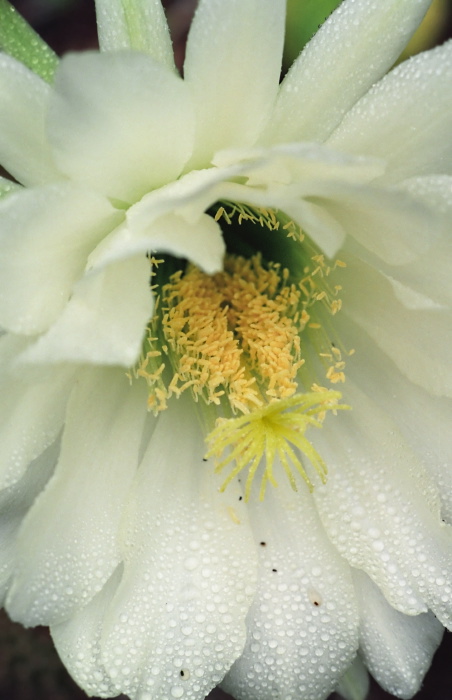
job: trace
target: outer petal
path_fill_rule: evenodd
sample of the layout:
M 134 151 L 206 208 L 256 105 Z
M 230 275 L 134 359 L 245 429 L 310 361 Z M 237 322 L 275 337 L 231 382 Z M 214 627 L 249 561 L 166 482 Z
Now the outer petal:
M 352 566 L 365 570 L 381 589 L 391 605 L 405 614 L 414 615 L 431 609 L 443 624 L 452 627 L 452 529 L 441 521 L 438 495 L 431 479 L 406 444 L 392 421 L 362 392 L 348 378 L 344 393 L 344 402 L 352 406 L 353 411 L 344 411 L 328 420 L 323 429 L 313 437 L 317 449 L 326 462 L 329 472 L 327 485 L 315 488 L 314 495 L 322 520 L 333 543 Z
M 282 83 L 274 114 L 270 121 L 265 138 L 266 143 L 273 143 L 306 140 L 322 141 L 327 138 L 353 104 L 390 68 L 404 47 L 430 5 L 430 0 L 345 0 L 324 24 L 304 50 Z
M 55 319 L 67 303 L 74 283 L 84 269 L 89 253 L 104 235 L 115 227 L 123 217 L 103 198 L 83 188 L 64 183 L 28 190 L 21 190 L 0 200 L 0 324 L 16 333 L 34 334 L 45 330 Z
M 440 496 L 442 506 L 441 517 L 452 525 L 452 443 L 450 439 L 450 427 L 452 423 L 452 400 L 434 396 L 427 390 L 417 386 L 406 379 L 393 362 L 379 349 L 374 341 L 358 326 L 348 321 L 342 313 L 335 318 L 338 325 L 337 330 L 341 338 L 347 339 L 348 347 L 355 350 L 353 357 L 347 364 L 347 374 L 378 407 L 389 415 L 398 429 L 432 476 Z
M 146 55 L 136 52 L 118 52 L 102 54 L 88 52 L 83 54 L 66 56 L 61 62 L 55 81 L 55 94 L 49 114 L 49 135 L 55 160 L 63 172 L 70 177 L 83 182 L 109 196 L 128 202 L 136 201 L 145 193 L 177 177 L 192 151 L 193 118 L 189 92 L 182 79 Z
M 171 40 L 163 8 L 160 0 L 96 0 L 96 11 L 100 49 L 107 52 L 125 49 L 133 49 L 147 52 L 155 59 L 169 68 L 175 69 Z
M 0 397 L 0 489 L 11 486 L 20 479 L 31 462 L 37 458 L 57 437 L 63 425 L 67 402 L 74 378 L 73 368 L 65 366 L 38 372 L 23 370 L 10 373 L 10 365 L 27 346 L 22 338 L 6 335 L 0 339 Z
M 94 369 L 81 373 L 69 405 L 60 458 L 54 476 L 45 491 L 32 508 L 18 536 L 14 581 L 7 602 L 9 614 L 26 625 L 53 624 L 63 621 L 88 602 L 102 587 L 120 561 L 117 532 L 126 493 L 136 471 L 146 404 L 145 387 L 138 383 L 131 387 L 124 373 L 119 370 Z
M 445 45 L 417 56 L 399 66 L 372 89 L 357 104 L 347 115 L 329 141 L 330 146 L 350 153 L 363 154 L 384 158 L 388 163 L 385 182 L 397 182 L 405 178 L 436 173 L 452 174 L 452 52 L 452 40 Z
M 15 566 L 15 542 L 18 531 L 26 514 L 46 484 L 52 473 L 58 457 L 59 445 L 58 441 L 30 464 L 30 466 L 21 479 L 12 486 L 1 491 L 0 497 L 0 603 L 3 607 L 5 597 Z
M 56 180 L 61 178 L 52 160 L 49 146 L 45 133 L 45 120 L 51 89 L 49 85 L 21 63 L 1 52 L 0 57 L 0 164 L 21 183 L 28 186 Z
M 356 571 L 354 577 L 361 618 L 360 631 L 360 651 L 369 670 L 383 688 L 396 697 L 410 699 L 419 689 L 423 678 L 431 663 L 432 657 L 441 640 L 444 628 L 431 612 L 412 617 L 404 615 L 390 607 L 379 590 L 363 572 Z
M 239 501 L 239 490 L 233 486 L 224 495 L 218 492 L 219 483 L 212 473 L 213 465 L 202 460 L 206 448 L 190 403 L 182 398 L 161 415 L 136 479 L 123 524 L 124 576 L 103 620 L 101 659 L 118 692 L 155 700 L 182 697 L 193 700 L 204 697 L 220 680 L 242 650 L 245 642 L 245 617 L 255 590 L 256 565 L 254 547 L 243 501 Z
M 197 120 L 197 131 L 195 152 L 191 163 L 192 167 L 206 167 L 215 151 L 227 147 L 253 145 L 268 116 L 277 92 L 280 74 L 284 33 L 285 0 L 201 0 L 191 26 L 184 69 L 184 74 L 195 100 Z
M 319 700 L 332 692 L 356 655 L 358 643 L 358 617 L 349 567 L 337 554 L 322 527 L 310 494 L 303 483 L 296 495 L 286 483 L 281 483 L 277 490 L 267 494 L 264 503 L 259 503 L 257 492 L 248 505 L 253 529 L 260 553 L 259 586 L 247 619 L 248 636 L 245 648 L 221 686 L 239 700 Z
M 452 396 L 452 369 L 449 359 L 451 338 L 450 313 L 448 309 L 436 306 L 428 300 L 423 299 L 422 295 L 409 294 L 409 290 L 395 292 L 394 285 L 370 266 L 348 255 L 346 255 L 347 268 L 341 272 L 341 281 L 343 288 L 341 293 L 345 313 L 364 329 L 398 366 L 400 371 L 414 383 L 423 387 L 436 396 Z M 424 274 L 434 274 L 434 270 L 426 270 Z
M 20 358 L 26 363 L 84 362 L 131 367 L 139 355 L 147 322 L 152 315 L 153 302 L 149 285 L 150 268 L 149 261 L 144 255 L 115 263 L 101 270 L 86 276 L 76 285 L 72 296 L 63 313 L 47 333 L 40 337 Z

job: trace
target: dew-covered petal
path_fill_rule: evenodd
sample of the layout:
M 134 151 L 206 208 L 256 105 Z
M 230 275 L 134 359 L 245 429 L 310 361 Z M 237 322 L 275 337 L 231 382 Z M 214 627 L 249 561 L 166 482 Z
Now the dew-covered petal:
M 356 350 L 353 357 L 347 361 L 346 374 L 382 410 L 388 414 L 408 444 L 431 475 L 437 487 L 441 502 L 441 516 L 447 523 L 452 524 L 452 443 L 450 439 L 450 427 L 452 423 L 452 399 L 433 396 L 429 391 L 414 384 L 407 379 L 385 353 L 380 350 L 373 339 L 358 326 L 349 320 L 342 313 L 336 317 L 337 331 L 340 337 L 347 340 L 348 348 Z
M 59 367 L 37 372 L 10 368 L 17 356 L 26 349 L 28 342 L 17 336 L 3 335 L 0 340 L 0 394 L 2 398 L 0 402 L 0 489 L 9 487 L 21 479 L 30 462 L 34 461 L 50 445 L 54 442 L 62 427 L 65 415 L 65 409 L 74 378 L 74 370 L 69 367 Z
M 123 371 L 116 369 L 96 369 L 82 370 L 69 404 L 59 461 L 54 475 L 45 491 L 30 511 L 18 535 L 14 579 L 7 601 L 8 611 L 12 618 L 28 626 L 62 622 L 90 600 L 102 587 L 120 561 L 117 536 L 118 526 L 128 488 L 136 472 L 146 405 L 145 386 L 137 383 L 131 386 Z
M 370 683 L 368 671 L 358 655 L 347 671 L 341 679 L 336 689 L 336 693 L 346 700 L 366 700 L 368 696 Z
M 215 151 L 227 147 L 253 145 L 268 117 L 277 92 L 280 74 L 284 33 L 285 0 L 201 0 L 190 29 L 184 68 L 185 79 L 194 97 L 197 121 L 195 150 L 191 163 L 193 167 L 207 167 Z
M 172 46 L 164 11 L 160 0 L 106 0 L 95 0 L 99 42 L 101 51 L 110 52 L 125 49 L 132 49 L 146 52 L 156 60 L 174 70 L 174 62 Z
M 299 493 L 294 493 L 285 481 L 285 475 L 275 469 L 274 474 L 280 484 L 278 488 L 266 494 L 264 502 L 259 502 L 257 490 L 248 504 L 252 526 L 260 556 L 260 563 L 257 592 L 247 618 L 247 643 L 241 656 L 235 663 L 221 686 L 237 700 L 273 700 L 278 697 L 287 700 L 318 700 L 332 692 L 356 655 L 358 643 L 358 617 L 350 571 L 329 541 L 317 514 L 312 498 L 304 484 L 300 484 Z
M 383 158 L 388 162 L 388 169 L 384 179 L 388 182 L 397 182 L 405 178 L 432 174 L 452 174 L 452 141 L 450 137 L 452 130 L 452 40 L 444 45 L 419 55 L 400 65 L 365 95 L 347 115 L 328 143 L 333 147 L 350 153 L 363 154 Z
M 452 336 L 450 320 L 450 311 L 446 308 L 435 306 L 421 294 L 410 293 L 408 289 L 395 291 L 393 284 L 371 266 L 347 254 L 346 258 L 347 267 L 341 271 L 342 295 L 344 312 L 359 325 L 366 330 L 376 343 L 396 364 L 401 372 L 414 383 L 427 389 L 430 393 L 440 396 L 452 396 L 452 367 L 450 361 L 450 347 Z M 435 274 L 433 270 L 424 270 L 425 275 Z
M 275 109 L 264 139 L 268 144 L 302 140 L 324 141 L 341 121 L 343 117 L 355 103 L 391 66 L 399 55 L 430 5 L 430 0 L 345 0 L 323 25 L 303 51 L 282 83 Z
M 69 55 L 62 59 L 55 81 L 55 93 L 50 107 L 49 120 L 49 136 L 55 160 L 62 171 L 71 178 L 78 180 L 111 197 L 131 203 L 147 192 L 177 178 L 192 149 L 193 116 L 189 92 L 182 79 L 147 55 L 137 52 L 120 51 L 102 54 L 91 52 Z
M 16 333 L 34 334 L 43 331 L 52 323 L 68 301 L 74 283 L 84 269 L 89 253 L 104 235 L 115 227 L 123 217 L 104 198 L 83 188 L 64 183 L 10 193 L 0 201 L 0 324 Z
M 352 411 L 342 411 L 336 416 L 328 416 L 322 431 L 318 431 L 312 439 L 328 468 L 327 485 L 315 487 L 314 496 L 323 523 L 332 541 L 351 565 L 367 572 L 395 608 L 409 615 L 415 615 L 431 609 L 444 626 L 452 626 L 452 528 L 441 521 L 439 497 L 434 482 L 403 438 L 388 415 L 348 378 L 343 392 L 344 402 L 352 407 Z
M 47 83 L 22 64 L 4 53 L 0 53 L 0 164 L 22 184 L 29 186 L 50 182 L 61 178 L 53 162 L 45 131 L 45 123 L 51 89 Z
M 51 626 L 50 630 L 52 638 L 59 656 L 66 668 L 81 688 L 90 696 L 96 696 L 104 698 L 111 698 L 117 695 L 116 685 L 109 678 L 101 659 L 101 642 L 103 618 L 120 581 L 123 567 L 119 565 L 100 592 L 96 594 L 90 602 L 81 609 L 74 612 L 69 619 L 64 622 Z
M 154 220 L 145 214 L 151 210 L 137 204 L 138 211 L 134 212 L 135 206 L 129 212 L 127 224 L 116 231 L 100 245 L 90 258 L 89 264 L 94 270 L 118 260 L 125 259 L 140 253 L 144 254 L 150 251 L 170 254 L 177 257 L 186 258 L 198 266 L 208 274 L 212 274 L 222 269 L 225 247 L 220 227 L 210 216 L 203 214 L 194 222 L 188 221 L 182 216 L 171 213 Z
M 0 604 L 4 607 L 4 601 L 15 566 L 15 541 L 23 519 L 51 476 L 57 460 L 59 447 L 59 442 L 55 440 L 55 443 L 42 453 L 36 460 L 32 461 L 24 475 L 13 485 L 0 491 Z
M 81 363 L 85 362 L 112 365 L 132 366 L 139 355 L 147 322 L 152 315 L 153 302 L 149 284 L 150 270 L 149 261 L 144 255 L 120 261 L 83 277 L 75 287 L 71 298 L 58 320 L 21 357 L 22 362 L 43 364 L 69 362 Z
M 256 557 L 244 502 L 239 500 L 239 489 L 232 484 L 224 494 L 220 494 L 218 477 L 214 477 L 212 463 L 202 460 L 206 449 L 191 402 L 182 397 L 161 414 L 136 478 L 122 526 L 123 579 L 104 617 L 101 642 L 103 663 L 118 692 L 141 698 L 150 697 L 154 700 L 183 697 L 189 700 L 204 698 L 221 679 L 242 650 L 245 642 L 245 617 L 255 591 Z
M 369 670 L 378 682 L 387 692 L 400 698 L 410 699 L 418 692 L 424 676 L 431 663 L 432 657 L 440 642 L 443 634 L 443 627 L 431 612 L 415 616 L 407 616 L 395 610 L 387 602 L 381 592 L 363 572 L 355 571 L 354 578 L 360 613 L 360 652 Z

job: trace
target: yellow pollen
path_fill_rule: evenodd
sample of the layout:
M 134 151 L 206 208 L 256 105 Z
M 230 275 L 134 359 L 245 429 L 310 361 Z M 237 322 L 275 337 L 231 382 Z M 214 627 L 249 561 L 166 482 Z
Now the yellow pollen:
M 219 419 L 216 426 L 207 439 L 210 449 L 206 457 L 214 457 L 219 460 L 225 451 L 229 451 L 226 457 L 217 463 L 215 472 L 219 473 L 229 464 L 233 467 L 221 487 L 221 491 L 225 490 L 229 483 L 247 467 L 248 471 L 245 487 L 245 501 L 249 500 L 253 481 L 261 465 L 262 467 L 261 487 L 259 497 L 262 501 L 264 497 L 267 483 L 278 486 L 274 475 L 275 458 L 279 458 L 280 463 L 294 491 L 298 491 L 294 471 L 299 473 L 312 492 L 314 486 L 301 460 L 296 453 L 296 449 L 309 460 L 322 483 L 326 482 L 327 469 L 325 464 L 313 446 L 304 435 L 309 426 L 321 427 L 327 411 L 350 408 L 343 404 L 337 404 L 342 394 L 315 386 L 314 392 L 301 394 L 270 404 L 247 415 L 232 419 Z

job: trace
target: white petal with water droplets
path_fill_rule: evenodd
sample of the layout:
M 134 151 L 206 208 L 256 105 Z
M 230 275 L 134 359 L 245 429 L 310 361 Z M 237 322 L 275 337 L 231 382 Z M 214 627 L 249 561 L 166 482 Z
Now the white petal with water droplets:
M 322 520 L 329 536 L 340 552 L 352 566 L 366 571 L 394 607 L 405 614 L 414 615 L 431 609 L 443 624 L 452 627 L 452 528 L 441 521 L 439 496 L 433 480 L 398 431 L 397 426 L 383 410 L 353 384 L 349 376 L 343 391 L 343 401 L 352 407 L 352 411 L 342 411 L 336 416 L 328 416 L 322 429 L 310 438 L 328 466 L 328 480 L 326 486 L 317 486 L 313 494 Z
M 284 33 L 285 0 L 201 0 L 190 29 L 184 68 L 185 79 L 194 97 L 197 121 L 197 133 L 195 151 L 191 162 L 193 167 L 207 167 L 215 151 L 229 146 L 250 146 L 254 143 L 268 117 L 277 92 L 280 74 Z
M 452 129 L 452 40 L 445 45 L 417 56 L 396 68 L 362 98 L 347 116 L 328 142 L 333 147 L 347 152 L 384 158 L 389 165 L 384 179 L 388 182 L 397 182 L 405 178 L 436 173 L 452 174 L 452 140 L 450 136 Z
M 0 164 L 21 183 L 28 186 L 41 184 L 61 178 L 53 162 L 45 131 L 45 123 L 51 89 L 47 83 L 22 64 L 4 53 L 0 53 Z
M 123 578 L 103 620 L 101 659 L 118 692 L 160 700 L 183 697 L 189 700 L 204 698 L 221 679 L 242 650 L 245 642 L 245 617 L 255 591 L 256 559 L 245 506 L 236 487 L 232 484 L 224 494 L 219 493 L 219 481 L 213 474 L 213 465 L 203 460 L 205 444 L 190 402 L 183 397 L 161 414 L 138 473 L 122 525 Z
M 427 306 L 421 295 L 409 294 L 410 306 L 394 290 L 394 286 L 371 266 L 347 254 L 344 258 L 348 266 L 341 271 L 342 297 L 345 313 L 369 333 L 376 343 L 397 365 L 400 371 L 414 383 L 420 385 L 436 396 L 452 396 L 452 367 L 449 359 L 451 338 L 450 313 L 447 308 L 436 308 Z M 430 270 L 425 270 L 424 275 L 435 274 Z
M 278 697 L 287 700 L 317 700 L 332 692 L 356 655 L 358 643 L 358 617 L 349 567 L 338 555 L 323 529 L 306 486 L 302 483 L 298 493 L 294 493 L 285 481 L 285 475 L 273 471 L 280 484 L 278 489 L 267 492 L 264 502 L 258 502 L 257 488 L 248 505 L 253 530 L 260 556 L 260 562 L 258 590 L 247 618 L 247 643 L 242 654 L 224 680 L 222 687 L 237 700 L 273 700 Z
M 3 607 L 5 598 L 12 577 L 14 573 L 16 562 L 16 552 L 15 543 L 18 531 L 26 514 L 46 484 L 52 473 L 57 460 L 59 448 L 59 441 L 58 440 L 31 463 L 23 476 L 11 486 L 0 491 L 0 603 Z
M 323 25 L 295 62 L 282 84 L 276 107 L 265 137 L 266 143 L 277 143 L 300 140 L 324 140 L 340 122 L 345 114 L 354 104 L 394 63 L 427 10 L 431 0 L 345 0 Z
M 71 178 L 87 184 L 96 190 L 116 199 L 132 203 L 151 190 L 177 178 L 192 150 L 193 120 L 191 100 L 188 89 L 181 78 L 148 56 L 138 52 L 122 51 L 102 54 L 91 52 L 69 55 L 62 59 L 55 80 L 55 92 L 50 106 L 49 119 L 49 137 L 54 158 L 63 173 Z
M 131 49 L 144 51 L 169 68 L 174 69 L 174 62 L 172 46 L 164 11 L 160 0 L 106 0 L 95 0 L 99 42 L 101 51 L 108 52 L 124 49 Z
M 120 561 L 117 536 L 118 527 L 127 491 L 136 471 L 143 424 L 146 413 L 146 392 L 144 383 L 131 385 L 122 370 L 90 369 L 81 371 L 69 405 L 59 461 L 53 477 L 44 492 L 31 509 L 18 535 L 14 579 L 7 601 L 8 611 L 12 618 L 28 626 L 40 624 L 48 625 L 62 622 L 87 603 L 102 587 Z
M 432 657 L 440 642 L 443 634 L 443 627 L 431 612 L 415 616 L 408 616 L 394 610 L 386 601 L 380 591 L 363 572 L 355 571 L 354 578 L 360 612 L 360 653 L 373 676 L 386 691 L 400 698 L 410 699 L 420 688 L 423 678 L 431 663 Z
M 2 398 L 0 402 L 0 489 L 9 487 L 20 479 L 31 461 L 37 458 L 55 440 L 63 425 L 65 416 L 65 409 L 74 378 L 74 370 L 67 366 L 39 371 L 11 368 L 17 355 L 25 350 L 29 343 L 16 336 L 4 335 L 0 340 L 0 394 Z
M 69 362 L 132 366 L 139 356 L 147 322 L 152 315 L 153 303 L 149 285 L 150 269 L 149 261 L 144 255 L 120 261 L 83 277 L 75 287 L 71 298 L 61 316 L 49 330 L 24 352 L 20 359 L 23 363 L 42 364 Z
M 73 285 L 85 267 L 88 255 L 98 242 L 121 221 L 123 215 L 114 209 L 106 199 L 84 188 L 63 183 L 14 192 L 0 200 L 0 324 L 16 333 L 34 334 L 46 330 L 65 306 L 70 296 Z

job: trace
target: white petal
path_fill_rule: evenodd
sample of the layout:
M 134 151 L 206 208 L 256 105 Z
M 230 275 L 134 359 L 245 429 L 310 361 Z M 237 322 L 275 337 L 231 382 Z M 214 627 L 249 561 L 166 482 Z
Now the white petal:
M 147 52 L 156 60 L 174 70 L 174 61 L 171 41 L 164 11 L 160 0 L 106 0 L 96 0 L 96 14 L 100 47 L 101 51 L 109 52 L 124 49 L 133 49 Z
M 346 700 L 366 700 L 369 692 L 369 676 L 366 668 L 360 658 L 357 656 L 350 667 L 341 679 L 336 689 L 336 693 Z
M 346 339 L 349 348 L 354 348 L 355 354 L 347 363 L 346 373 L 379 408 L 388 414 L 413 450 L 432 476 L 440 496 L 442 506 L 441 517 L 452 525 L 452 442 L 450 438 L 450 425 L 452 425 L 452 400 L 431 395 L 428 391 L 419 387 L 407 380 L 394 364 L 377 346 L 375 342 L 360 328 L 346 320 L 343 314 L 336 317 L 338 325 L 337 330 L 341 338 Z
M 94 695 L 105 698 L 111 698 L 117 695 L 116 687 L 109 677 L 101 660 L 101 642 L 103 618 L 121 579 L 122 569 L 121 564 L 99 593 L 84 607 L 75 613 L 65 622 L 51 626 L 51 635 L 59 655 L 65 666 L 79 686 L 90 696 Z
M 345 114 L 354 104 L 394 63 L 427 10 L 431 0 L 345 0 L 324 24 L 303 51 L 282 83 L 275 111 L 265 138 L 266 142 L 273 143 L 303 140 L 323 141 L 340 122 Z
M 18 536 L 14 579 L 7 603 L 9 615 L 27 626 L 62 622 L 90 600 L 102 587 L 120 561 L 117 536 L 119 522 L 128 489 L 138 466 L 138 455 L 146 409 L 145 383 L 131 386 L 121 370 L 95 369 L 81 372 L 69 405 L 59 461 L 54 475 L 45 491 L 32 508 Z
M 194 97 L 197 117 L 197 137 L 194 156 L 191 162 L 194 167 L 206 167 L 215 151 L 228 147 L 253 145 L 267 119 L 278 89 L 284 36 L 285 0 L 201 0 L 190 29 L 184 71 L 185 79 Z
M 295 494 L 287 484 L 281 482 L 277 490 L 267 493 L 263 503 L 259 502 L 257 491 L 248 505 L 253 530 L 260 555 L 260 564 L 258 589 L 247 618 L 247 643 L 243 653 L 224 680 L 222 687 L 237 700 L 272 700 L 279 698 L 286 700 L 317 700 L 325 697 L 334 689 L 356 654 L 358 643 L 358 617 L 349 567 L 338 555 L 323 529 L 310 494 L 303 483 Z
M 149 260 L 143 255 L 118 262 L 86 276 L 76 285 L 72 296 L 60 318 L 20 358 L 25 363 L 84 362 L 131 367 L 139 355 L 146 325 L 152 314 L 153 303 L 149 284 L 150 268 Z
M 242 650 L 245 642 L 245 617 L 255 590 L 256 560 L 244 502 L 239 500 L 239 491 L 233 485 L 223 494 L 218 493 L 219 481 L 213 474 L 213 465 L 204 461 L 205 446 L 191 402 L 182 398 L 161 414 L 140 468 L 123 522 L 123 539 L 124 575 L 118 590 L 107 611 L 103 622 L 101 658 L 119 693 L 159 700 L 182 696 L 188 700 L 202 699 L 221 679 Z
M 45 132 L 45 121 L 51 89 L 47 83 L 22 64 L 4 53 L 0 53 L 0 164 L 21 183 L 28 186 L 56 180 L 61 178 L 53 162 Z
M 450 137 L 452 129 L 452 40 L 443 46 L 417 56 L 396 68 L 367 94 L 346 117 L 329 141 L 330 146 L 351 153 L 365 154 L 383 158 L 389 163 L 385 181 L 395 182 L 408 177 L 438 173 L 452 174 L 452 141 Z
M 5 335 L 0 340 L 1 371 L 0 376 L 0 448 L 0 489 L 9 487 L 22 477 L 30 462 L 37 458 L 55 440 L 61 429 L 64 421 L 66 405 L 74 378 L 74 370 L 69 367 L 46 369 L 38 373 L 23 371 L 9 373 L 8 366 L 28 346 L 21 338 Z
M 52 473 L 58 457 L 59 445 L 58 441 L 41 454 L 37 459 L 32 462 L 22 478 L 12 486 L 0 491 L 0 604 L 4 606 L 4 601 L 15 566 L 15 540 L 23 519 L 35 500 L 46 484 Z
M 88 254 L 104 235 L 115 227 L 122 217 L 105 199 L 87 190 L 67 184 L 60 184 L 27 190 L 21 190 L 0 200 L 0 324 L 16 333 L 34 334 L 45 330 L 61 311 L 69 298 L 74 283 L 85 267 Z
M 396 609 L 410 615 L 420 614 L 430 608 L 444 625 L 452 626 L 452 528 L 441 521 L 439 499 L 431 479 L 388 416 L 369 398 L 354 386 L 349 377 L 343 391 L 344 401 L 353 408 L 328 417 L 322 430 L 311 439 L 329 468 L 327 485 L 315 487 L 314 495 L 322 520 L 333 543 L 352 566 L 365 570 L 381 589 L 388 600 Z
M 394 610 L 387 602 L 379 590 L 364 573 L 356 571 L 354 577 L 360 609 L 360 651 L 368 668 L 380 685 L 388 692 L 400 698 L 411 698 L 419 689 L 424 676 L 430 665 L 432 657 L 440 642 L 443 634 L 443 627 L 431 613 L 410 617 Z
M 119 200 L 134 202 L 147 192 L 177 178 L 192 149 L 193 116 L 189 92 L 183 81 L 169 70 L 146 55 L 136 52 L 118 52 L 102 54 L 87 52 L 62 58 L 55 80 L 55 94 L 49 112 L 49 136 L 53 149 L 54 159 L 65 174 Z
M 166 253 L 182 258 L 186 258 L 201 268 L 208 274 L 212 274 L 222 269 L 225 247 L 220 227 L 210 216 L 201 214 L 198 220 L 192 223 L 175 214 L 167 214 L 154 221 L 146 208 L 138 205 L 139 209 L 135 212 L 133 206 L 128 214 L 128 223 L 103 242 L 90 258 L 89 265 L 96 269 L 112 262 L 150 251 Z
M 425 301 L 417 305 L 415 295 L 410 296 L 410 307 L 394 291 L 393 285 L 373 268 L 362 261 L 346 256 L 347 267 L 341 271 L 342 296 L 344 312 L 369 333 L 376 343 L 396 364 L 401 372 L 413 382 L 425 388 L 431 393 L 440 396 L 452 396 L 452 369 L 450 361 L 451 326 L 449 310 L 444 308 L 426 308 Z M 424 270 L 425 275 L 434 274 L 434 270 Z

